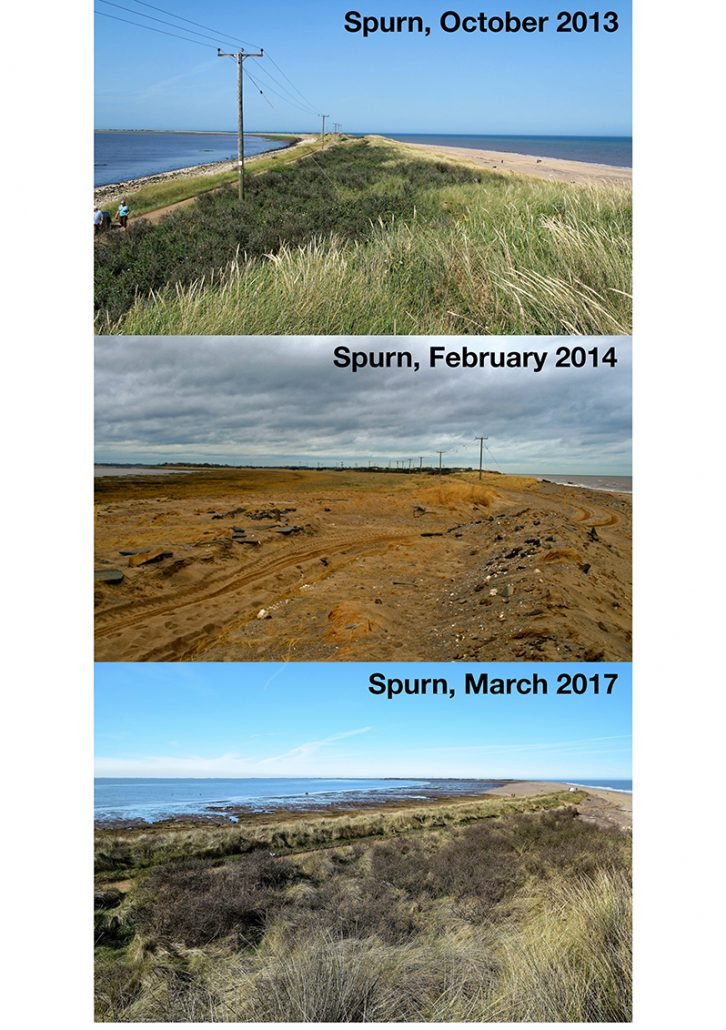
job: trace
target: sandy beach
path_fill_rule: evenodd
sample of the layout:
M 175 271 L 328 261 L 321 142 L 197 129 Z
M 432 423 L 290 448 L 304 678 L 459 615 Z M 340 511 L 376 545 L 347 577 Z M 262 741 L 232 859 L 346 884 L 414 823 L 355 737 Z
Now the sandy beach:
M 476 149 L 464 147 L 453 147 L 425 144 L 396 142 L 397 146 L 479 166 L 504 175 L 519 174 L 572 183 L 580 183 L 593 181 L 632 184 L 632 168 L 590 163 L 554 158 Z
M 628 831 L 632 830 L 632 794 L 588 786 L 575 788 L 586 793 L 586 799 L 577 805 L 580 818 L 605 828 L 615 828 Z M 492 789 L 488 793 L 498 796 L 517 798 L 562 791 L 571 789 L 571 784 L 560 782 L 528 781 L 516 781 Z
M 208 469 L 177 476 L 99 477 L 96 481 L 97 511 L 95 579 L 97 661 L 630 661 L 631 498 L 627 495 L 564 486 L 516 476 L 461 474 L 441 477 L 351 470 Z

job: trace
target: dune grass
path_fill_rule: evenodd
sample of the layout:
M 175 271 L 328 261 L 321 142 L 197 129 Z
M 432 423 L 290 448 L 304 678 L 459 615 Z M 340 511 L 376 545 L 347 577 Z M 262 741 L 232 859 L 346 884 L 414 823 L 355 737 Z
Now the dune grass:
M 561 803 L 553 809 L 526 812 L 503 806 L 495 816 L 455 825 L 421 825 L 413 831 L 405 812 L 393 812 L 384 839 L 362 839 L 321 850 L 311 845 L 314 834 L 306 833 L 307 850 L 280 854 L 261 849 L 232 860 L 189 858 L 157 863 L 138 875 L 130 892 L 100 887 L 96 899 L 96 1008 L 99 1021 L 150 1022 L 553 1021 L 624 1022 L 630 1019 L 630 837 L 580 820 L 574 804 Z M 326 821 L 305 817 L 300 827 Z
M 631 191 L 613 184 L 568 184 L 496 174 L 469 165 L 420 157 L 384 141 L 350 140 L 307 159 L 258 177 L 241 213 L 231 189 L 209 195 L 153 227 L 140 225 L 122 239 L 98 249 L 96 294 L 98 332 L 149 335 L 260 334 L 607 334 L 628 333 L 631 325 Z
M 331 847 L 357 840 L 395 836 L 403 833 L 454 826 L 516 813 L 533 812 L 576 804 L 584 795 L 569 791 L 510 799 L 490 795 L 474 800 L 462 800 L 423 806 L 405 804 L 398 810 L 349 812 L 333 815 L 307 813 L 300 819 L 261 816 L 238 824 L 206 825 L 202 823 L 158 825 L 128 829 L 99 829 L 96 834 L 95 865 L 97 873 L 107 880 L 156 865 L 191 858 L 217 859 L 272 848 L 279 854 Z

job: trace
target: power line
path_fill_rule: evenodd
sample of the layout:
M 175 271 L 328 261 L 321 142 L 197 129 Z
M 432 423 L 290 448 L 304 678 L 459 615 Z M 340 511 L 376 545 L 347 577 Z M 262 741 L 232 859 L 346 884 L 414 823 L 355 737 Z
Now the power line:
M 274 106 L 257 82 L 250 72 L 246 69 L 244 69 L 244 72 L 258 91 L 263 97 L 269 106 L 274 109 Z
M 298 89 L 268 52 L 267 56 L 271 63 L 277 68 L 280 73 L 307 104 L 312 108 L 314 107 L 305 95 Z
M 303 107 L 295 101 L 287 98 L 271 86 L 267 86 L 268 91 L 269 90 L 284 102 L 296 108 L 304 113 L 313 115 L 316 113 L 312 109 L 308 109 Z M 261 66 L 260 71 L 264 70 Z
M 120 4 L 114 2 L 114 0 L 99 0 L 103 3 L 136 15 L 180 30 L 186 32 L 190 35 L 194 35 L 209 40 L 218 44 L 222 41 L 215 37 L 211 36 L 191 30 L 187 30 L 173 22 L 169 22 L 163 19 L 159 19 L 133 10 Z
M 282 97 L 282 95 L 278 93 L 277 95 L 286 102 L 295 106 L 307 113 L 316 114 L 315 109 L 311 106 L 304 107 L 295 99 L 287 88 L 283 85 L 265 68 L 260 67 L 260 70 L 273 82 L 287 93 L 287 97 Z M 268 56 L 266 52 L 265 56 Z
M 178 20 L 183 21 L 217 34 L 235 42 L 250 46 L 256 47 L 256 45 L 248 41 L 230 35 L 225 33 L 221 33 L 209 26 L 188 19 L 149 3 L 144 0 L 133 0 L 133 2 L 168 15 Z
M 179 39 L 196 44 L 206 49 L 216 49 L 210 45 L 197 40 L 182 36 L 139 23 L 104 12 L 94 10 L 94 14 L 115 20 L 138 27 L 143 29 Z
M 215 29 L 207 25 L 190 20 L 142 0 L 131 0 L 133 2 L 168 15 L 174 18 L 207 30 L 226 39 L 261 49 L 258 45 Z M 273 65 L 314 114 L 314 106 L 267 51 L 266 56 Z M 265 70 L 266 74 L 275 81 L 271 74 Z M 278 82 L 282 89 L 285 88 Z
M 217 30 L 203 23 L 199 23 L 142 0 L 132 0 L 132 2 L 168 15 L 176 20 L 197 26 L 215 34 L 211 36 L 192 30 L 186 30 L 183 26 L 147 15 L 110 0 L 99 0 L 103 3 L 181 31 L 193 36 L 197 36 L 218 43 L 224 40 L 232 40 L 252 46 L 250 42 Z M 288 94 L 288 98 L 276 93 L 283 101 L 297 107 L 305 113 L 315 114 L 315 108 L 275 60 L 266 54 L 271 62 L 281 75 L 302 99 L 307 109 L 299 105 L 283 84 L 266 69 L 261 69 L 273 82 Z M 117 16 L 117 20 L 174 37 L 173 33 L 163 32 L 141 23 L 129 22 Z M 192 42 L 197 42 L 184 36 L 175 36 L 177 38 Z M 94 12 L 107 17 L 114 17 L 99 11 Z

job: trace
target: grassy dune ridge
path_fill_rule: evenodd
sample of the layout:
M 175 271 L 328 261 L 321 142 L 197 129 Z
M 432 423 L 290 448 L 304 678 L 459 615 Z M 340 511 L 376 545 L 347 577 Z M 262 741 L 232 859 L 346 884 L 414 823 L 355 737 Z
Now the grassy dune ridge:
M 95 871 L 106 879 L 150 866 L 191 857 L 213 859 L 249 853 L 257 849 L 272 848 L 280 853 L 333 847 L 350 841 L 395 835 L 427 828 L 442 828 L 513 813 L 538 811 L 575 803 L 583 797 L 581 792 L 568 792 L 511 799 L 488 796 L 478 799 L 423 806 L 407 804 L 385 810 L 351 812 L 335 815 L 305 813 L 301 818 L 264 815 L 248 817 L 240 824 L 207 825 L 192 821 L 186 826 L 177 822 L 130 829 L 98 829 L 96 836 Z
M 442 818 L 421 822 L 422 805 L 396 811 L 322 817 L 309 813 L 280 827 L 289 847 L 284 854 L 264 847 L 230 858 L 182 857 L 187 849 L 159 851 L 149 868 L 134 868 L 131 882 L 96 887 L 96 1019 L 122 1022 L 191 1021 L 599 1021 L 622 1022 L 630 1019 L 630 836 L 578 819 L 576 794 L 557 794 L 480 803 L 476 817 L 472 802 L 431 804 Z M 322 826 L 356 824 L 358 832 L 378 826 L 378 834 L 317 846 Z M 158 828 L 162 840 L 178 832 L 189 843 L 189 829 Z
M 97 330 L 130 334 L 339 334 L 628 333 L 631 325 L 631 190 L 614 184 L 566 184 L 498 174 L 469 164 L 415 154 L 380 138 L 348 141 L 253 177 L 241 212 L 232 187 L 200 198 L 199 203 L 171 214 L 154 227 L 139 223 L 127 234 L 97 249 Z

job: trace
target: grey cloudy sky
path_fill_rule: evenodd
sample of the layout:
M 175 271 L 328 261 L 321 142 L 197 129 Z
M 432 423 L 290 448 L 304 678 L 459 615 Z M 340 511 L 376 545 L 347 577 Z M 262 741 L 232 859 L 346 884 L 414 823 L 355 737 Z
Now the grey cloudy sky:
M 445 465 L 478 465 L 477 434 L 489 436 L 485 465 L 510 472 L 630 475 L 631 423 L 631 343 L 629 338 L 405 337 L 388 338 L 278 337 L 99 337 L 96 342 L 96 462 L 198 461 L 258 465 L 387 462 L 423 456 L 425 465 L 439 461 L 435 451 L 445 450 Z M 444 346 L 447 351 L 548 352 L 547 361 L 539 374 L 524 368 L 429 368 L 429 347 Z M 421 362 L 421 370 L 368 368 L 354 373 L 333 366 L 333 349 L 342 344 L 360 351 L 409 350 Z M 554 368 L 558 346 L 597 347 L 601 355 L 612 345 L 617 351 L 616 367 Z

